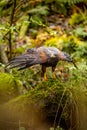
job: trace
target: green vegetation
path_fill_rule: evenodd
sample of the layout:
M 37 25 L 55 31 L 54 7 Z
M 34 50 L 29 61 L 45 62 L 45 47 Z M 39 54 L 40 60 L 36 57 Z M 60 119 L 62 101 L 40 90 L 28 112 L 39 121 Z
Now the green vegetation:
M 6 129 L 6 128 L 15 130 L 34 130 L 32 129 L 39 130 L 87 130 L 87 122 L 86 124 L 87 119 L 86 114 L 87 116 L 87 8 L 87 4 L 86 0 L 25 0 L 20 1 L 16 0 L 9 1 L 11 0 L 1 0 L 0 3 L 0 104 L 0 129 Z M 5 65 L 11 58 L 21 54 L 25 52 L 28 48 L 37 47 L 42 45 L 49 46 L 55 46 L 61 50 L 69 53 L 78 67 L 77 70 L 73 65 L 66 62 L 59 62 L 55 71 L 57 79 L 53 79 L 52 74 L 49 67 L 47 70 L 47 74 L 48 80 L 43 83 L 41 76 L 41 69 L 39 65 L 34 66 L 30 68 L 21 71 L 17 71 L 17 69 L 10 70 L 6 70 Z
M 21 88 L 22 84 L 18 81 L 16 81 L 14 77 L 8 74 L 4 73 L 0 73 L 0 103 L 3 103 L 9 101 L 9 100 L 14 98 L 18 96 L 20 94 L 19 87 L 21 91 Z
M 29 90 L 29 92 L 11 100 L 4 104 L 4 106 L 3 106 L 5 110 L 8 108 L 8 114 L 10 111 L 11 117 L 10 115 L 11 120 L 14 120 L 13 112 L 14 113 L 18 121 L 20 118 L 24 123 L 25 119 L 27 123 L 28 121 L 31 122 L 32 118 L 33 118 L 33 122 L 32 124 L 30 123 L 30 126 L 32 128 L 34 124 L 34 121 L 38 120 L 39 121 L 39 125 L 36 121 L 38 128 L 41 124 L 43 120 L 47 123 L 49 124 L 51 120 L 51 126 L 60 125 L 64 130 L 66 126 L 67 128 L 67 129 L 75 127 L 76 129 L 80 130 L 83 128 L 86 130 L 86 118 L 85 114 L 87 114 L 87 74 L 86 76 L 87 67 L 86 65 L 77 66 L 79 67 L 79 71 L 74 68 L 71 69 L 69 73 L 69 78 L 67 82 L 63 80 L 59 79 L 53 80 L 55 79 L 49 79 L 48 81 L 41 83 L 43 82 L 38 83 L 33 90 Z M 34 118 L 32 116 L 36 117 Z M 45 127 L 44 124 L 43 127 Z

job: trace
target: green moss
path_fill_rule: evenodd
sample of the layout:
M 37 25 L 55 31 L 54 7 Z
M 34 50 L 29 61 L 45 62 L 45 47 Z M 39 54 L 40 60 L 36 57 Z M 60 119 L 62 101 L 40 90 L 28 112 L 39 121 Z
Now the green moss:
M 40 81 L 37 85 L 36 87 L 31 90 L 30 89 L 28 93 L 18 97 L 17 98 L 10 101 L 10 103 L 15 104 L 13 103 L 22 102 L 22 104 L 36 103 L 40 101 L 40 102 L 43 101 L 48 101 L 49 103 L 49 99 L 52 103 L 52 101 L 58 103 L 60 100 L 64 92 L 65 97 L 70 97 L 71 95 L 79 92 L 80 94 L 80 90 L 82 93 L 82 91 L 86 91 L 87 84 L 86 81 L 87 83 L 87 78 L 86 71 L 87 67 L 84 65 L 85 66 L 79 65 L 78 64 L 78 69 L 75 69 L 73 66 L 69 73 L 69 77 L 68 81 L 61 80 L 57 79 L 49 79 L 48 81 L 44 82 Z M 6 87 L 7 89 L 7 84 Z M 12 78 L 11 79 L 12 81 Z M 78 97 L 78 94 L 77 95 Z
M 57 121 L 59 124 L 63 122 L 60 121 L 63 120 L 73 128 L 73 126 L 76 126 L 76 129 L 81 130 L 81 129 L 85 130 L 87 129 L 86 122 L 87 108 L 87 77 L 86 73 L 87 68 L 85 62 L 84 65 L 78 65 L 78 68 L 80 69 L 75 69 L 74 67 L 70 67 L 69 76 L 69 77 L 68 81 L 67 81 L 60 79 L 49 79 L 48 81 L 44 82 L 40 81 L 35 88 L 33 88 L 26 94 L 19 96 L 16 97 L 4 104 L 4 108 L 9 110 L 12 114 L 17 113 L 17 118 L 21 119 L 21 117 L 25 120 L 24 116 L 25 117 L 26 117 L 29 122 L 31 121 L 30 115 L 35 120 L 37 116 L 39 119 L 39 120 L 44 119 L 46 123 L 48 120 L 49 122 L 50 120 L 53 125 L 55 116 L 57 113 Z M 79 129 L 78 126 L 78 122 L 79 124 Z M 55 112 L 59 111 L 58 112 L 58 113 Z M 30 114 L 33 113 L 32 115 Z M 13 117 L 14 119 L 14 114 Z
M 0 103 L 3 103 L 19 95 L 19 86 L 20 86 L 18 82 L 18 81 L 15 80 L 14 77 L 8 74 L 4 73 L 0 73 Z

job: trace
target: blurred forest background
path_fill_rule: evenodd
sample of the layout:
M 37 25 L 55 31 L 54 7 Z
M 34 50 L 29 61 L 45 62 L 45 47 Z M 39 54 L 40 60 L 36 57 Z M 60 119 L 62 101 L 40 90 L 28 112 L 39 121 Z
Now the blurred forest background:
M 87 130 L 87 116 L 86 118 L 87 112 L 87 0 L 0 0 L 0 129 L 3 130 Z M 55 46 L 61 50 L 69 53 L 78 67 L 76 70 L 73 65 L 66 62 L 59 62 L 56 71 L 57 79 L 52 79 L 52 74 L 49 67 L 47 70 L 47 75 L 49 78 L 49 80 L 45 82 L 42 82 L 41 77 L 41 69 L 39 65 L 34 66 L 28 69 L 23 70 L 19 72 L 17 69 L 10 70 L 6 70 L 5 67 L 6 63 L 12 58 L 25 52 L 29 48 L 43 46 L 43 45 L 48 46 Z

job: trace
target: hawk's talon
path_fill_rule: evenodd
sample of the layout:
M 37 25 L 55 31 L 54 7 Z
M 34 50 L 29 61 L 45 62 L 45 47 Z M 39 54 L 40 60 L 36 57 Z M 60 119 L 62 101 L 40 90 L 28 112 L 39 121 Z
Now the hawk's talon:
M 48 79 L 46 75 L 46 73 L 44 73 L 44 77 L 43 81 L 47 81 Z

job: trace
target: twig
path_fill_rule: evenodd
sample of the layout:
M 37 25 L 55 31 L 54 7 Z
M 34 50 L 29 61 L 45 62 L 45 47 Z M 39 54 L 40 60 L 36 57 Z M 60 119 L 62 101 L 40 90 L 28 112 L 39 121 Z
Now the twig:
M 13 5 L 13 7 L 10 18 L 10 28 L 12 25 L 14 20 L 14 16 L 16 5 L 16 0 L 14 0 Z M 11 29 L 9 32 L 9 45 L 10 55 L 10 59 L 12 56 L 12 38 Z

